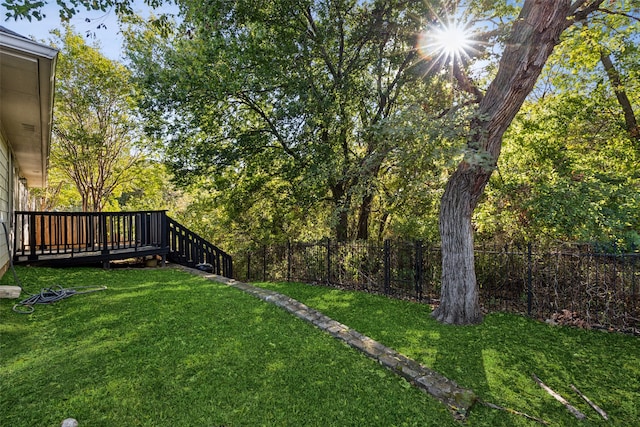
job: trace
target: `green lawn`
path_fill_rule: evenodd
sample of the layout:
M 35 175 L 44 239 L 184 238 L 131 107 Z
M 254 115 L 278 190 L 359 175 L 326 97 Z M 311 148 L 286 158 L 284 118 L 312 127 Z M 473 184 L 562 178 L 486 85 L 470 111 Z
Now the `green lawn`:
M 59 426 L 62 418 L 75 417 L 82 426 L 392 426 L 396 425 L 459 426 L 440 403 L 354 350 L 282 310 L 232 288 L 172 269 L 118 270 L 21 268 L 16 269 L 26 289 L 33 292 L 56 284 L 66 286 L 107 285 L 107 291 L 75 296 L 52 305 L 38 306 L 33 314 L 23 315 L 10 311 L 15 300 L 0 300 L 0 426 Z M 545 419 L 553 425 L 640 425 L 640 341 L 636 337 L 551 327 L 520 317 L 500 314 L 488 316 L 480 327 L 445 327 L 430 320 L 428 306 L 371 295 L 293 284 L 260 284 L 289 295 L 439 371 L 479 394 L 483 399 Z M 537 424 L 522 417 L 480 406 L 472 410 L 467 426 L 528 426 Z M 590 417 L 580 423 L 532 381 L 532 371 Z M 612 421 L 604 422 L 570 390 L 572 382 L 610 414 Z M 10 271 L 1 282 L 12 284 Z
M 526 413 L 558 426 L 590 426 L 595 425 L 640 426 L 640 338 L 626 335 L 561 327 L 555 327 L 520 316 L 498 313 L 488 315 L 480 326 L 447 326 L 437 323 L 429 316 L 430 308 L 425 305 L 357 292 L 347 292 L 323 287 L 289 283 L 261 283 L 257 285 L 286 294 L 436 370 L 465 387 L 473 389 L 483 400 Z M 533 422 L 484 407 L 474 407 L 468 425 L 481 426 L 535 425 Z M 558 402 L 538 386 L 532 378 L 532 372 L 581 411 L 589 418 L 579 422 Z M 570 388 L 571 383 L 609 414 L 609 421 L 605 421 Z
M 38 306 L 32 315 L 20 315 L 10 310 L 14 301 L 0 300 L 0 426 L 58 426 L 65 417 L 77 418 L 81 427 L 110 426 L 274 426 L 455 425 L 446 409 L 439 403 L 354 350 L 276 307 L 229 287 L 171 269 L 124 270 L 19 268 L 18 273 L 26 288 L 33 291 L 56 284 L 67 286 L 106 285 L 108 290 L 87 295 L 77 295 L 52 305 Z M 2 282 L 11 283 L 11 273 L 7 273 Z

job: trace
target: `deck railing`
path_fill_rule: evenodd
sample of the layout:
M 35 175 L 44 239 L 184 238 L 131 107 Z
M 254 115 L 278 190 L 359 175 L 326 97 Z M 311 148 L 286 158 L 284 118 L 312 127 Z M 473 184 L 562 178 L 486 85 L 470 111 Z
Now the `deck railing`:
M 93 261 L 103 262 L 105 266 L 112 260 L 152 255 L 161 256 L 164 262 L 168 255 L 171 261 L 192 267 L 202 264 L 209 264 L 212 272 L 228 277 L 232 277 L 232 261 L 230 256 L 200 236 L 168 217 L 165 211 L 107 212 L 88 213 L 84 212 L 40 212 L 18 211 L 15 215 L 14 228 L 14 245 L 13 258 L 15 262 L 44 262 L 56 264 L 63 264 Z
M 17 211 L 15 215 L 14 232 L 14 259 L 20 260 L 26 257 L 28 261 L 36 261 L 54 257 L 62 258 L 92 255 L 107 259 L 114 259 L 119 253 L 130 252 L 153 252 L 161 255 L 166 252 L 167 244 L 166 225 L 167 217 L 165 211 L 111 212 L 39 212 Z

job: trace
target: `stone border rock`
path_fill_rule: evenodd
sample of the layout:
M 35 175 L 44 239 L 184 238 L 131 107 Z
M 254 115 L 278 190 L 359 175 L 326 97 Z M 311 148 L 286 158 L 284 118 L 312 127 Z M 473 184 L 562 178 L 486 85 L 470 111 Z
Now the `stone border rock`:
M 282 294 L 217 275 L 198 270 L 180 266 L 176 267 L 190 273 L 195 274 L 210 280 L 222 283 L 241 290 L 284 309 L 301 319 L 306 321 L 337 338 L 374 359 L 390 370 L 406 379 L 412 384 L 428 393 L 446 405 L 457 420 L 464 420 L 477 398 L 472 390 L 459 387 L 455 382 L 384 345 L 340 323 L 294 299 Z

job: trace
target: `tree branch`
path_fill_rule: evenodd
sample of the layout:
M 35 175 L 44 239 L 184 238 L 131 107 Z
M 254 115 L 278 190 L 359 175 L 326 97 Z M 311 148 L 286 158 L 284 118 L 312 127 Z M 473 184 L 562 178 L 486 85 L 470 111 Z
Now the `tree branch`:
M 585 0 L 577 0 L 571 5 L 567 21 L 567 28 L 576 22 L 585 20 L 592 13 L 599 9 L 600 5 L 605 1 L 603 0 L 593 0 L 589 1 Z
M 303 13 L 306 19 L 308 28 L 307 33 L 312 40 L 316 41 L 318 32 L 318 30 L 309 7 L 304 9 Z M 330 60 L 329 56 L 323 44 L 319 44 L 322 57 L 329 70 L 330 74 L 335 78 L 333 79 L 338 79 L 339 75 L 334 65 Z
M 267 115 L 263 110 L 248 94 L 244 92 L 240 92 L 237 97 L 246 105 L 259 115 L 266 124 L 270 131 L 269 133 L 275 137 L 278 141 L 283 150 L 297 161 L 301 161 L 299 155 L 289 147 L 285 140 L 278 130 L 277 126 L 273 122 Z
M 606 420 L 608 420 L 608 414 L 597 405 L 594 403 L 576 387 L 572 384 L 569 386 L 581 397 L 600 415 Z
M 608 9 L 602 8 L 598 8 L 597 11 L 600 12 L 607 14 L 614 15 L 622 16 L 630 19 L 633 20 L 640 22 L 640 17 L 633 16 L 633 15 L 618 11 L 613 11 Z
M 474 96 L 476 103 L 480 103 L 483 99 L 484 95 L 480 90 L 473 82 L 470 77 L 466 74 L 462 68 L 454 64 L 453 69 L 456 80 L 461 89 L 465 91 Z
M 634 113 L 632 105 L 623 87 L 619 74 L 609 56 L 603 49 L 600 53 L 600 58 L 608 77 L 617 99 L 623 111 L 627 130 L 631 138 L 632 138 L 640 142 L 640 128 L 638 125 L 636 117 Z
M 542 388 L 553 397 L 565 406 L 569 412 L 571 412 L 576 418 L 581 420 L 586 418 L 586 416 L 576 408 L 570 404 L 560 395 L 550 388 L 545 384 L 532 372 L 532 376 L 536 383 Z

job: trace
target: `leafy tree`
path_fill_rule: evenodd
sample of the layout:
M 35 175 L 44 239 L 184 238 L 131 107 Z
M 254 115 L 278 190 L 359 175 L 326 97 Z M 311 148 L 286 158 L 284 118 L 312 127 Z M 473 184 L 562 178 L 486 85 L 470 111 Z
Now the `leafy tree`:
M 43 188 L 33 188 L 29 190 L 30 194 L 36 202 L 36 209 L 40 211 L 51 211 L 55 210 L 76 211 L 80 209 L 81 205 L 81 199 L 75 185 L 71 182 L 63 171 L 56 167 L 55 162 L 51 161 L 47 172 L 47 186 Z
M 129 74 L 123 66 L 102 56 L 97 50 L 85 44 L 83 37 L 73 33 L 68 26 L 64 35 L 58 34 L 61 50 L 58 61 L 57 72 L 56 97 L 51 158 L 53 163 L 75 184 L 81 199 L 82 211 L 101 211 L 118 192 L 120 187 L 132 179 L 134 167 L 143 157 L 142 145 L 134 146 L 144 141 L 137 129 L 132 112 L 134 108 L 129 84 Z
M 619 15 L 605 14 L 566 31 L 560 44 L 549 59 L 548 66 L 529 101 L 525 105 L 506 134 L 504 150 L 498 165 L 499 174 L 492 177 L 487 200 L 476 213 L 474 219 L 482 236 L 497 235 L 507 240 L 520 239 L 548 242 L 554 240 L 597 242 L 611 250 L 632 250 L 639 247 L 638 200 L 638 148 L 634 131 L 635 111 L 640 103 L 640 87 L 636 78 L 639 69 L 640 57 L 634 38 L 640 26 L 638 21 L 621 20 Z M 606 66 L 601 62 L 605 55 L 610 63 Z M 614 84 L 611 78 L 611 67 L 615 75 Z
M 160 210 L 167 210 L 169 214 L 175 216 L 187 208 L 187 196 L 172 184 L 172 177 L 162 160 L 153 160 L 147 157 L 136 164 L 131 171 L 131 179 L 120 186 L 119 194 L 116 200 L 121 209 L 131 211 Z
M 525 1 L 519 15 L 513 23 L 502 54 L 496 75 L 480 98 L 477 115 L 470 122 L 465 156 L 447 183 L 440 207 L 440 233 L 442 240 L 442 287 L 441 304 L 433 313 L 434 317 L 442 322 L 458 324 L 479 322 L 481 318 L 474 264 L 472 215 L 496 166 L 501 149 L 503 135 L 533 89 L 544 66 L 564 31 L 576 23 L 584 21 L 601 8 L 603 0 L 585 1 Z M 461 84 L 467 87 L 467 82 L 462 80 Z
M 593 91 L 589 93 L 548 95 L 543 99 L 526 104 L 507 133 L 497 173 L 493 178 L 486 194 L 487 198 L 475 213 L 474 220 L 481 237 L 499 237 L 506 241 L 523 240 L 546 244 L 558 240 L 565 241 L 596 242 L 611 249 L 632 250 L 640 224 L 636 213 L 640 208 L 640 195 L 637 191 L 640 175 L 636 166 L 640 159 L 636 150 L 629 142 L 626 131 L 617 120 L 618 112 L 615 96 Z
M 201 177 L 223 177 L 210 180 L 211 184 L 232 194 L 232 200 L 246 213 L 248 200 L 264 200 L 273 188 L 285 196 L 285 207 L 300 206 L 305 210 L 312 206 L 325 205 L 332 212 L 328 218 L 335 237 L 341 240 L 349 238 L 365 239 L 370 236 L 372 208 L 380 196 L 379 179 L 384 164 L 401 148 L 399 141 L 419 138 L 419 132 L 407 125 L 403 112 L 407 105 L 417 105 L 429 97 L 416 95 L 441 90 L 441 80 L 424 78 L 417 66 L 421 61 L 413 47 L 423 21 L 415 16 L 430 16 L 424 4 L 395 1 L 373 2 L 281 1 L 277 2 L 244 2 L 207 4 L 184 2 L 190 38 L 176 38 L 169 49 L 163 41 L 153 43 L 149 38 L 132 41 L 132 59 L 147 90 L 142 110 L 155 115 L 151 119 L 161 134 L 172 137 L 167 148 L 175 175 L 186 182 L 195 182 Z

